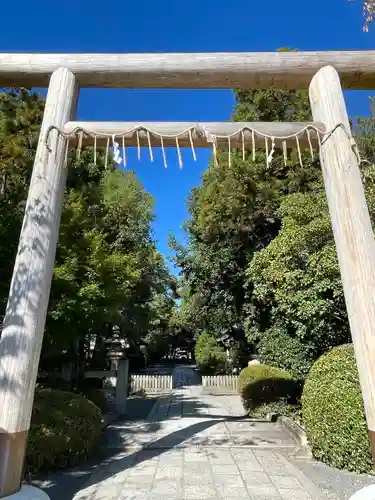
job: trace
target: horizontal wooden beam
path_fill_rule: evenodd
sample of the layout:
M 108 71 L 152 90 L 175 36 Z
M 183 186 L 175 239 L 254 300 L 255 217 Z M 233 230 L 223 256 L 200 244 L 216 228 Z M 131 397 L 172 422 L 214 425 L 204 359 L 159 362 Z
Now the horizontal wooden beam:
M 0 86 L 46 87 L 53 71 L 60 67 L 66 67 L 74 73 L 81 87 L 146 88 L 239 88 L 247 89 L 256 88 L 307 88 L 313 75 L 323 66 L 332 64 L 339 73 L 343 88 L 360 89 L 375 89 L 375 51 L 337 51 L 234 53 L 199 53 L 106 54 L 0 54 Z
M 115 136 L 118 142 L 122 145 L 121 137 L 125 137 L 125 146 L 137 146 L 139 141 L 140 146 L 149 147 L 149 140 L 153 147 L 161 146 L 160 136 L 163 136 L 163 146 L 176 147 L 176 135 L 180 147 L 191 147 L 191 138 L 195 148 L 212 147 L 212 143 L 207 135 L 217 138 L 216 146 L 228 149 L 228 137 L 230 134 L 230 146 L 234 148 L 242 148 L 242 130 L 245 148 L 252 149 L 253 143 L 253 136 L 251 130 L 255 130 L 254 139 L 257 148 L 265 148 L 265 140 L 264 135 L 275 138 L 275 147 L 281 147 L 282 138 L 289 136 L 286 142 L 289 147 L 296 148 L 296 140 L 294 136 L 298 133 L 298 140 L 301 147 L 310 147 L 306 127 L 309 127 L 309 135 L 313 147 L 318 147 L 318 135 L 314 129 L 314 127 L 325 133 L 324 123 L 302 122 L 209 122 L 203 123 L 185 122 L 87 122 L 72 121 L 65 124 L 62 131 L 68 136 L 71 145 L 77 145 L 80 131 L 84 131 L 83 145 L 93 145 L 95 134 L 97 147 L 107 145 L 108 138 Z M 271 148 L 271 139 L 267 143 Z

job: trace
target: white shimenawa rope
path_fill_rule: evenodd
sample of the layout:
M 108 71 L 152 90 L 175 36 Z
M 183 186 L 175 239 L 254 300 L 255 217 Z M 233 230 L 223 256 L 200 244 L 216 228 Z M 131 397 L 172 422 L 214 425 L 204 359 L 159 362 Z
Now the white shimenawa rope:
M 55 130 L 68 140 L 73 135 L 78 135 L 77 158 L 80 157 L 84 135 L 94 138 L 94 162 L 97 162 L 97 138 L 107 138 L 105 153 L 105 165 L 108 165 L 109 147 L 111 138 L 114 152 L 114 162 L 126 166 L 125 136 L 136 134 L 138 159 L 140 161 L 140 132 L 146 132 L 150 161 L 154 160 L 151 141 L 151 136 L 159 138 L 161 145 L 164 166 L 167 168 L 167 163 L 164 144 L 164 139 L 175 139 L 178 161 L 179 168 L 183 168 L 182 156 L 179 142 L 179 138 L 188 134 L 193 158 L 196 162 L 196 156 L 193 138 L 195 134 L 203 138 L 212 145 L 214 164 L 218 166 L 217 154 L 218 140 L 228 143 L 228 165 L 231 166 L 232 139 L 240 134 L 242 145 L 242 158 L 245 159 L 245 139 L 244 135 L 245 131 L 251 132 L 251 144 L 252 160 L 256 161 L 256 146 L 255 137 L 257 136 L 264 139 L 265 143 L 267 167 L 271 164 L 275 153 L 276 141 L 281 141 L 284 162 L 287 166 L 287 140 L 295 139 L 299 162 L 303 167 L 302 155 L 299 137 L 306 133 L 312 160 L 314 157 L 314 150 L 311 139 L 311 132 L 315 132 L 320 148 L 338 128 L 342 129 L 350 141 L 352 149 L 361 163 L 361 161 L 357 145 L 353 137 L 347 132 L 344 123 L 339 123 L 327 132 L 312 124 L 308 124 L 296 133 L 285 136 L 270 136 L 254 128 L 246 126 L 239 128 L 230 134 L 224 135 L 212 134 L 201 125 L 197 124 L 176 134 L 162 134 L 141 124 L 117 134 L 105 134 L 88 131 L 81 127 L 77 127 L 70 134 L 66 134 L 57 127 L 51 126 L 46 130 L 45 142 L 47 149 L 51 151 L 48 142 L 50 131 Z M 120 154 L 119 145 L 116 141 L 117 137 L 122 139 L 122 158 Z M 271 140 L 271 151 L 269 152 L 268 138 Z

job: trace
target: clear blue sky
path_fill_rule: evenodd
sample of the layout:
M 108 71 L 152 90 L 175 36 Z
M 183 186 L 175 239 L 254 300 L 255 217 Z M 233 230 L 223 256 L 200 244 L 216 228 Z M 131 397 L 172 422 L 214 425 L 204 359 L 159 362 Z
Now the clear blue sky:
M 109 2 L 94 0 L 39 0 L 33 1 L 20 0 L 14 4 L 5 1 L 1 8 L 0 52 L 192 52 L 221 51 L 273 51 L 280 47 L 290 47 L 302 50 L 375 49 L 375 24 L 368 34 L 362 32 L 361 0 L 316 0 L 312 2 L 297 0 L 238 0 L 234 2 L 219 0 L 177 2 L 173 0 L 149 1 L 113 0 Z M 231 91 L 213 90 L 122 90 L 83 89 L 81 93 L 78 118 L 84 120 L 153 121 L 211 121 L 228 120 L 231 116 L 234 102 Z M 156 200 L 156 220 L 154 228 L 159 250 L 168 256 L 167 232 L 172 231 L 180 240 L 184 237 L 180 226 L 187 217 L 186 200 L 191 188 L 199 183 L 201 173 L 206 169 L 209 159 L 209 151 L 200 151 L 197 163 L 192 162 L 190 151 L 184 151 L 184 168 L 179 171 L 175 149 L 168 152 L 169 169 L 165 170 L 159 153 L 152 164 L 148 159 L 147 150 L 142 150 L 142 160 L 139 164 L 133 154 L 130 166 Z M 346 96 L 350 115 L 368 114 L 368 98 L 371 92 L 348 92 Z

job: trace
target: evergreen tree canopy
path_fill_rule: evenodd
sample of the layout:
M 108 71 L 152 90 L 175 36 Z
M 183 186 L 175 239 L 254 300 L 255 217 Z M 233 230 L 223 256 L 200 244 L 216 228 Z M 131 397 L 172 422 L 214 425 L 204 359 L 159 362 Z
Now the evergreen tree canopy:
M 88 359 L 89 340 L 96 337 L 98 348 L 102 348 L 102 340 L 111 335 L 114 325 L 129 342 L 138 342 L 144 337 L 161 328 L 159 322 L 167 321 L 174 308 L 173 292 L 174 282 L 153 240 L 151 225 L 154 219 L 154 203 L 133 172 L 115 171 L 114 167 L 104 168 L 104 155 L 99 153 L 97 164 L 93 160 L 93 150 L 84 148 L 79 159 L 73 151 L 69 159 L 67 184 L 64 202 L 43 347 L 42 361 L 63 354 L 74 358 L 78 354 Z M 0 94 L 0 314 L 4 313 L 19 236 L 44 105 L 43 99 L 25 89 L 11 89 Z
M 271 164 L 267 165 L 264 152 L 258 151 L 253 162 L 252 155 L 247 155 L 244 162 L 239 151 L 234 151 L 230 167 L 227 160 L 227 153 L 218 153 L 218 163 L 211 162 L 199 186 L 192 191 L 188 204 L 191 217 L 186 224 L 188 245 L 184 248 L 172 239 L 171 244 L 176 254 L 176 263 L 181 267 L 181 316 L 194 332 L 209 331 L 219 339 L 230 336 L 236 347 L 241 344 L 241 351 L 254 352 L 265 362 L 290 370 L 297 378 L 303 378 L 314 360 L 327 350 L 350 339 L 349 329 L 341 281 L 318 155 L 312 158 L 309 151 L 302 152 L 302 166 L 295 151 L 289 151 L 286 166 L 281 152 L 276 153 Z M 307 91 L 266 90 L 235 91 L 237 103 L 233 120 L 246 121 L 300 121 L 311 120 Z M 361 151 L 362 163 L 361 169 L 371 216 L 375 215 L 375 149 L 374 118 L 358 118 L 354 127 L 357 142 Z

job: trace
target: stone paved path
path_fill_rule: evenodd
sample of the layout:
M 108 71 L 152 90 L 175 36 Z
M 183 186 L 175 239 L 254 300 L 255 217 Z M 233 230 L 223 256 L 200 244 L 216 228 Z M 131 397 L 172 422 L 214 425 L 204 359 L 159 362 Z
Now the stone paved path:
M 105 461 L 94 471 L 85 487 L 75 496 L 73 500 L 227 500 L 232 499 L 245 500 L 316 500 L 326 498 L 302 472 L 288 459 L 288 453 L 295 451 L 296 443 L 278 424 L 245 420 L 242 405 L 238 396 L 203 396 L 194 371 L 188 367 L 177 367 L 174 373 L 176 388 L 171 395 L 160 398 L 145 422 L 118 422 L 107 429 L 106 446 L 113 451 L 111 458 Z

